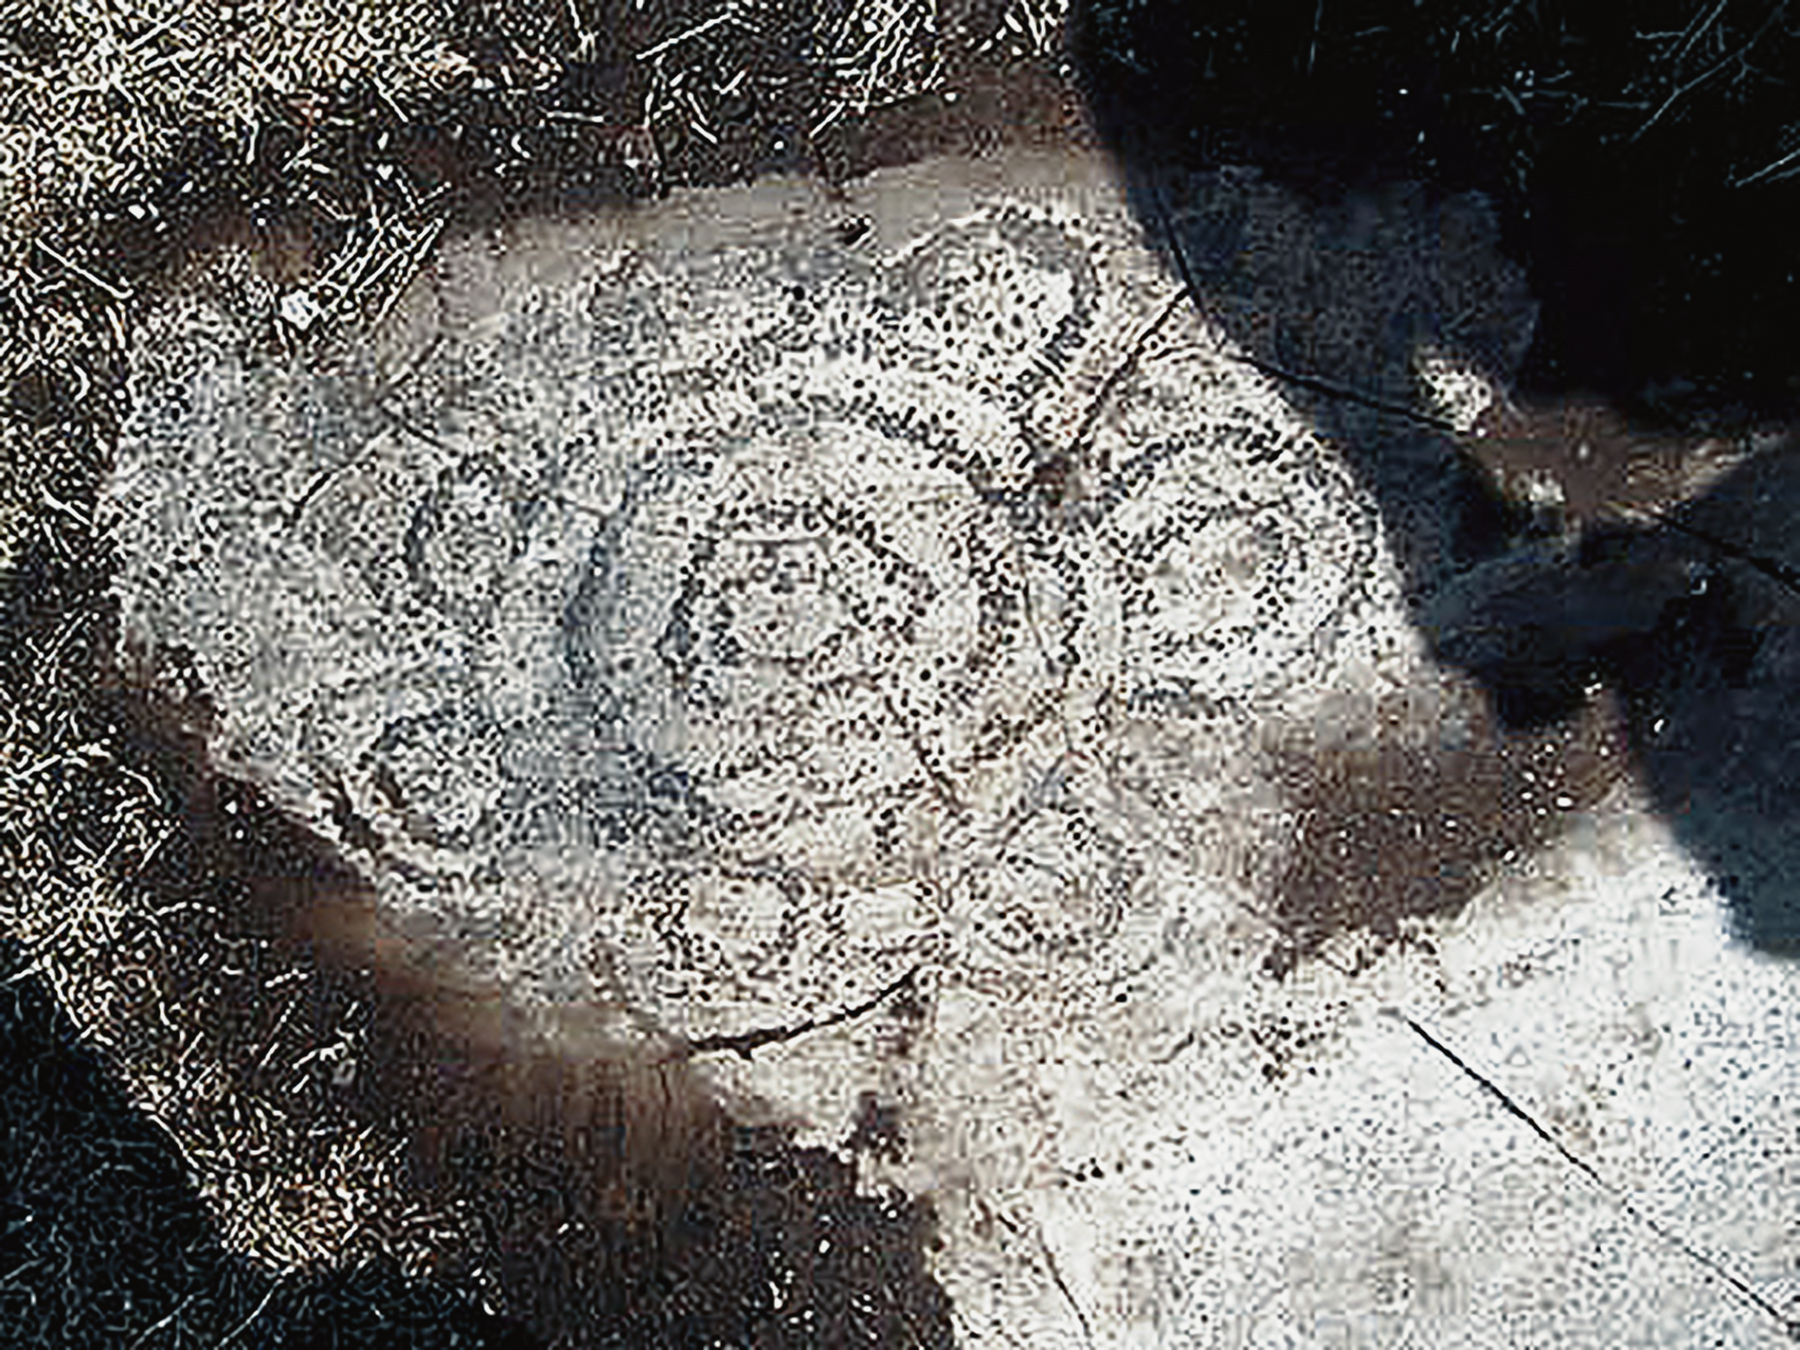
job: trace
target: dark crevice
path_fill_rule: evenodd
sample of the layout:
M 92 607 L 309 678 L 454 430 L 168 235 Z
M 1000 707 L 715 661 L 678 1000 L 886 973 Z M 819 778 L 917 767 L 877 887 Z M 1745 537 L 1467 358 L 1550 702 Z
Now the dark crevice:
M 891 1001 L 899 999 L 915 990 L 919 969 L 914 967 L 868 998 L 821 1017 L 811 1018 L 782 1027 L 762 1028 L 740 1033 L 705 1036 L 687 1042 L 687 1050 L 694 1054 L 728 1052 L 747 1060 L 752 1058 L 754 1051 L 769 1045 L 789 1042 L 819 1031 L 860 1019 Z

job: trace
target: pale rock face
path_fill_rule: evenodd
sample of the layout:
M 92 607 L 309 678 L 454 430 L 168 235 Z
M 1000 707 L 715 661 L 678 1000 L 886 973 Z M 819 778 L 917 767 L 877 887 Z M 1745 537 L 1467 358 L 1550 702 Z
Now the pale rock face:
M 1497 1064 L 1514 1048 L 1518 1007 L 1582 986 L 1571 925 L 1618 937 L 1665 891 L 1716 965 L 1703 885 L 1647 822 L 1602 814 L 1593 846 L 1537 874 L 1551 896 L 1535 921 L 1504 895 L 1456 920 L 1439 953 L 1391 954 L 1360 980 L 1314 964 L 1283 985 L 1262 977 L 1297 822 L 1269 746 L 1322 743 L 1399 699 L 1430 742 L 1457 696 L 1423 660 L 1375 512 L 1342 459 L 1196 310 L 1146 247 L 1102 161 L 1076 154 L 1018 153 L 881 171 L 842 190 L 778 180 L 580 220 L 523 223 L 446 245 L 381 334 L 326 360 L 274 357 L 198 291 L 151 319 L 111 493 L 127 641 L 186 650 L 222 713 L 210 753 L 342 848 L 395 913 L 428 912 L 521 1007 L 599 999 L 658 1045 L 827 1024 L 707 1069 L 733 1107 L 838 1140 L 864 1092 L 901 1106 L 910 1151 L 887 1175 L 938 1202 L 947 1244 L 937 1263 L 969 1344 L 1452 1343 L 1505 1307 L 1524 1337 L 1554 1289 L 1664 1335 L 1674 1314 L 1588 1288 L 1565 1254 L 1616 1213 L 1605 1195 L 1570 1196 L 1570 1174 L 1377 1008 L 1465 1009 L 1467 1032 Z M 1633 1166 L 1656 1149 L 1630 1110 L 1669 1070 L 1620 1058 L 1623 1098 L 1582 1103 Z M 1518 1181 L 1576 1234 L 1521 1246 L 1487 1223 Z M 1510 295 L 1517 278 L 1483 249 L 1473 205 L 1467 250 L 1442 260 L 1454 284 Z M 1568 952 L 1526 992 L 1482 986 L 1495 947 Z M 1639 989 L 1558 1033 L 1592 1045 L 1663 994 Z M 1630 1278 L 1679 1283 L 1714 1315 L 1691 1268 L 1639 1241 Z M 830 1022 L 917 970 L 917 1004 Z M 1792 977 L 1764 966 L 1743 999 L 1770 997 Z
M 1169 830 L 1266 799 L 1224 708 L 1290 709 L 1331 682 L 1345 634 L 1367 634 L 1382 577 L 1374 521 L 1342 467 L 1221 347 L 1146 256 L 1097 162 L 1022 161 L 1000 166 L 936 165 L 861 189 L 883 215 L 863 242 L 838 241 L 845 210 L 803 184 L 769 184 L 714 201 L 696 238 L 700 200 L 455 245 L 418 286 L 385 370 L 308 372 L 284 362 L 193 361 L 183 411 L 149 395 L 122 448 L 115 488 L 129 631 L 192 648 L 226 717 L 212 752 L 328 832 L 337 786 L 387 842 L 373 869 L 397 904 L 426 904 L 462 918 L 516 913 L 521 887 L 560 915 L 550 932 L 599 937 L 623 959 L 628 1000 L 659 1024 L 692 1039 L 825 1014 L 921 960 L 1090 955 L 1176 889 L 1228 894 L 1239 881 Z M 526 982 L 564 960 L 536 947 L 518 953 Z M 1181 812 L 1153 802 L 1176 784 Z

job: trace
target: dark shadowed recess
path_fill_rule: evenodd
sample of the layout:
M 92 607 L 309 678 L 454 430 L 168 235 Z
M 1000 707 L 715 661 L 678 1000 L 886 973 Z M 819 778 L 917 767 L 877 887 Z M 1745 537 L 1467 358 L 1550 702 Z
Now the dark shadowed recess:
M 97 770 L 67 769 L 56 832 L 95 839 L 116 829 L 118 766 L 155 785 L 177 827 L 150 861 L 125 878 L 132 916 L 87 973 L 142 1004 L 126 1010 L 123 1053 L 149 1053 L 163 1007 L 205 1008 L 186 1053 L 224 1077 L 229 1096 L 286 1101 L 297 1129 L 324 1151 L 345 1132 L 371 1130 L 404 1146 L 401 1189 L 385 1199 L 452 1215 L 464 1236 L 452 1261 L 430 1279 L 405 1279 L 383 1255 L 378 1231 L 352 1264 L 280 1278 L 225 1250 L 169 1135 L 134 1107 L 10 945 L 0 975 L 0 1211 L 0 1343 L 47 1346 L 943 1346 L 951 1344 L 947 1299 L 925 1269 L 931 1211 L 899 1194 L 858 1195 L 854 1167 L 830 1150 L 798 1148 L 781 1129 L 734 1126 L 684 1061 L 645 1080 L 510 1039 L 503 1020 L 458 1004 L 460 990 L 369 959 L 367 885 L 328 845 L 248 787 L 207 768 L 205 695 L 165 668 L 154 695 L 118 678 L 107 633 L 105 545 L 62 538 L 30 549 L 4 598 L 0 675 L 25 690 L 40 676 L 50 634 L 70 636 L 59 659 L 87 676 L 57 681 L 42 694 L 109 755 Z M 363 1049 L 350 1076 L 326 1053 L 347 1026 L 360 1028 Z M 902 1146 L 866 1121 L 844 1144 L 851 1153 Z
M 1788 541 L 1800 502 L 1800 464 L 1788 431 L 1800 406 L 1800 309 L 1800 92 L 1800 13 L 1779 0 L 1530 0 L 1230 0 L 1202 5 L 1163 0 L 1078 0 L 1070 34 L 1079 80 L 1151 243 L 1254 358 L 1283 373 L 1293 400 L 1342 448 L 1374 497 L 1407 575 L 1419 622 L 1441 660 L 1481 684 L 1513 757 L 1538 755 L 1515 744 L 1571 724 L 1600 683 L 1610 687 L 1636 768 L 1683 843 L 1730 898 L 1740 935 L 1770 951 L 1800 946 L 1800 675 L 1789 634 L 1800 617 L 1800 552 Z M 1655 436 L 1741 433 L 1758 426 L 1773 449 L 1693 499 L 1630 518 L 1559 531 L 1505 493 L 1417 396 L 1346 389 L 1331 371 L 1296 368 L 1311 313 L 1282 313 L 1258 332 L 1207 297 L 1230 285 L 1238 229 L 1230 213 L 1183 216 L 1169 207 L 1184 178 L 1242 165 L 1325 211 L 1354 193 L 1404 181 L 1421 187 L 1420 210 L 1470 190 L 1484 194 L 1498 215 L 1502 250 L 1524 267 L 1539 314 L 1521 366 L 1476 340 L 1458 353 L 1510 382 L 1528 408 L 1597 404 L 1632 429 L 1602 451 L 1629 458 Z M 1402 913 L 1453 907 L 1472 891 L 1462 843 L 1447 851 L 1413 848 Z M 1396 775 L 1336 774 L 1363 802 L 1363 821 L 1390 815 L 1418 766 Z M 1391 315 L 1398 333 L 1446 338 L 1457 315 Z M 1571 438 L 1551 463 L 1578 499 L 1588 470 Z M 1429 804 L 1400 814 L 1419 832 L 1443 834 L 1444 812 Z M 1343 878 L 1301 877 L 1311 895 Z

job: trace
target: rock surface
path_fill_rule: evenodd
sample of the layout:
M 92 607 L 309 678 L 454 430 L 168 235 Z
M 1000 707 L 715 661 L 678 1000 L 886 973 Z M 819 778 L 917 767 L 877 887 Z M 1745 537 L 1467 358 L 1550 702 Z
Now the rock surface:
M 180 649 L 218 710 L 209 754 L 342 851 L 391 915 L 428 917 L 452 956 L 554 1035 L 560 1008 L 604 1006 L 614 1037 L 693 1056 L 731 1111 L 838 1140 L 871 1095 L 900 1120 L 904 1156 L 868 1168 L 937 1204 L 947 1244 L 935 1261 L 968 1345 L 1773 1343 L 1799 1290 L 1780 1195 L 1795 1183 L 1794 969 L 1731 943 L 1715 891 L 1635 799 L 1603 708 L 1523 746 L 1498 741 L 1473 694 L 1425 660 L 1382 520 L 1354 471 L 1151 253 L 1103 159 L 1082 153 L 1020 152 L 886 169 L 841 188 L 781 179 L 578 219 L 521 221 L 448 243 L 377 334 L 299 355 L 203 272 L 148 322 L 111 490 L 125 659 Z M 1519 322 L 1516 276 L 1486 248 L 1478 203 L 1461 203 L 1411 271 L 1380 226 L 1399 199 L 1323 224 L 1265 199 L 1237 246 L 1223 233 L 1211 280 L 1240 286 L 1235 328 L 1255 325 L 1257 285 L 1324 288 L 1314 347 L 1381 381 L 1387 281 L 1410 278 L 1418 309 Z M 1360 860 L 1383 815 L 1409 841 L 1405 876 Z M 1606 1181 L 1597 1184 L 1477 1083 L 1479 1071 Z M 1659 1223 L 1735 1273 L 1761 1308 L 1654 1229 Z M 1297 888 L 1358 895 L 1355 904 L 1296 902 Z

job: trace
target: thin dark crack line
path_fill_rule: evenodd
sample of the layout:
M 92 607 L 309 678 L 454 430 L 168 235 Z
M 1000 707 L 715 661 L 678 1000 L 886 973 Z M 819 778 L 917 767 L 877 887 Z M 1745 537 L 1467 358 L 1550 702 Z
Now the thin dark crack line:
M 1394 415 L 1450 435 L 1461 434 L 1454 423 L 1303 372 L 1289 370 L 1245 353 L 1233 353 L 1231 358 L 1266 375 L 1321 394 Z M 1689 537 L 1770 577 L 1790 592 L 1800 596 L 1800 573 L 1707 532 L 1686 524 L 1662 512 L 1639 513 L 1657 525 Z M 1185 289 L 1198 309 L 1205 310 L 1159 184 L 1151 192 L 1160 221 Z
M 1791 1340 L 1800 1341 L 1800 1319 L 1789 1317 L 1735 1273 L 1645 1212 L 1620 1190 L 1605 1180 L 1594 1167 L 1572 1152 L 1498 1086 L 1475 1069 L 1413 1019 L 1397 1009 L 1387 1009 L 1433 1049 L 1442 1055 L 1608 1195 L 1622 1210 L 1695 1263 L 1726 1283 L 1748 1302 L 1780 1323 Z M 1339 398 L 1455 435 L 1459 429 L 1452 423 L 1301 372 L 1290 371 L 1246 354 L 1234 358 L 1262 373 L 1330 397 Z M 1159 182 L 1153 178 L 1151 194 L 1160 225 L 1187 295 L 1204 315 L 1206 309 Z M 1759 569 L 1790 589 L 1800 590 L 1799 579 L 1787 570 L 1674 521 L 1663 522 Z M 1633 136 L 1634 141 L 1653 125 L 1678 97 L 1731 61 L 1731 56 L 1675 93 Z M 1783 0 L 1756 34 L 1733 56 L 1740 56 L 1755 44 L 1786 8 L 1787 0 Z
M 1150 345 L 1188 295 L 1178 290 L 1138 334 L 1125 356 L 1106 375 L 1085 409 L 1068 451 L 1071 460 L 1077 460 L 1090 451 L 1096 438 L 1100 419 L 1123 383 L 1139 369 Z
M 1263 374 L 1325 396 L 1353 403 L 1416 423 L 1450 435 L 1458 434 L 1458 427 L 1453 422 L 1315 375 L 1288 369 L 1244 352 L 1228 352 L 1229 358 Z M 1185 292 L 1202 314 L 1207 313 L 1201 291 L 1193 275 L 1160 183 L 1154 181 L 1151 194 L 1163 234 L 1166 238 Z
M 1094 1343 L 1091 1324 L 1083 1308 L 1076 1298 L 1061 1272 L 1053 1252 L 1044 1237 L 1041 1225 L 1034 1225 L 1031 1237 L 1037 1247 L 1052 1280 L 1071 1310 L 1082 1331 L 1084 1342 L 1091 1347 Z M 1019 1224 L 998 1209 L 988 1209 L 989 1213 L 1010 1232 L 1021 1238 L 1026 1236 Z
M 1321 377 L 1289 369 L 1244 353 L 1231 353 L 1232 359 L 1270 377 L 1328 397 L 1348 402 L 1403 419 L 1448 435 L 1458 435 L 1459 428 L 1449 420 L 1405 406 Z
M 1794 595 L 1800 596 L 1800 572 L 1733 543 L 1729 540 L 1685 523 L 1665 512 L 1639 512 L 1629 513 L 1652 526 L 1688 537 L 1731 559 L 1760 572 Z
M 1779 1322 L 1790 1340 L 1800 1341 L 1800 1319 L 1790 1317 L 1715 1257 L 1711 1257 L 1638 1206 L 1625 1192 L 1605 1179 L 1594 1166 L 1573 1152 L 1507 1093 L 1401 1009 L 1389 1007 L 1383 1010 L 1406 1024 L 1426 1045 L 1450 1062 L 1510 1114 L 1525 1125 L 1611 1199 L 1621 1210 L 1689 1259 L 1731 1287 L 1749 1303 Z
M 713 1035 L 687 1041 L 685 1049 L 689 1055 L 728 1051 L 746 1060 L 751 1059 L 754 1051 L 768 1045 L 790 1041 L 811 1033 L 858 1019 L 872 1012 L 898 994 L 914 986 L 921 967 L 916 965 L 864 1001 L 820 1018 L 812 1018 L 783 1027 L 767 1027 L 741 1033 Z
M 1092 1328 L 1087 1315 L 1062 1274 L 1051 1249 L 1039 1231 L 1037 1241 L 1051 1278 L 1074 1314 L 1082 1330 L 1084 1342 L 1090 1346 L 1094 1344 Z

